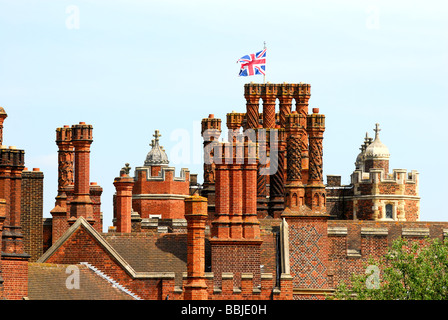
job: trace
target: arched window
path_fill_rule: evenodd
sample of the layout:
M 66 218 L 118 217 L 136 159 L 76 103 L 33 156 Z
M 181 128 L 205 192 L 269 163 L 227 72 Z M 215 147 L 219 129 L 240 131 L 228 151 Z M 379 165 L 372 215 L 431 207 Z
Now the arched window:
M 313 204 L 318 207 L 320 206 L 319 194 L 318 196 L 317 192 L 313 197 Z
M 388 204 L 385 206 L 386 212 L 386 218 L 389 219 L 393 219 L 393 206 L 392 204 Z
M 297 195 L 295 192 L 292 197 L 292 206 L 297 207 L 298 205 L 298 200 Z

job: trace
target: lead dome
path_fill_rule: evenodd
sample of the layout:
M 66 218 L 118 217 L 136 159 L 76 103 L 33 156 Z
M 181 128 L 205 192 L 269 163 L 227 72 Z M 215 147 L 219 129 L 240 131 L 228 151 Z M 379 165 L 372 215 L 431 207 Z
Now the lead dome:
M 152 148 L 147 155 L 144 165 L 145 166 L 164 165 L 169 164 L 169 161 L 167 155 L 162 146 L 159 145 L 159 138 L 162 136 L 159 132 L 159 130 L 155 130 L 155 134 L 153 136 L 155 137 L 150 144 Z
M 381 131 L 381 129 L 379 129 L 379 124 L 377 123 L 374 130 L 375 132 L 375 138 L 373 142 L 366 148 L 365 153 L 365 159 L 368 160 L 388 160 L 390 156 L 389 150 L 386 145 L 384 145 L 381 141 L 379 137 L 379 131 Z

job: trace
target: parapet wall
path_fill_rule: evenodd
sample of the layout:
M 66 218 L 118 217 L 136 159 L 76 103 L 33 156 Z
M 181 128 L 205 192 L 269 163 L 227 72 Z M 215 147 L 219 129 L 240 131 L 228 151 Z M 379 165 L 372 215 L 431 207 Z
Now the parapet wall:
M 261 284 L 257 285 L 254 281 L 254 275 L 251 273 L 245 273 L 241 274 L 241 285 L 237 287 L 234 286 L 234 273 L 223 273 L 219 281 L 216 281 L 214 274 L 210 272 L 205 274 L 208 296 L 209 300 L 292 300 L 292 277 L 288 274 L 281 274 L 279 283 L 277 285 L 273 273 L 261 273 Z M 171 284 L 166 281 L 163 284 L 167 287 L 162 290 L 165 292 L 173 292 L 172 297 L 170 294 L 170 299 L 179 300 L 183 300 L 184 290 L 180 287 L 169 288 Z M 187 280 L 187 275 L 185 272 L 183 282 L 184 286 Z M 217 282 L 222 284 L 218 287 L 213 284 Z
M 400 184 L 418 184 L 418 180 L 419 174 L 416 170 L 412 170 L 411 172 L 407 172 L 406 169 L 394 169 L 392 173 L 386 173 L 381 169 L 370 169 L 369 173 L 361 170 L 355 170 L 352 175 L 352 184 L 361 183 L 383 183 L 390 182 Z
M 184 200 L 189 196 L 190 188 L 190 174 L 188 169 L 181 168 L 180 177 L 175 177 L 175 170 L 173 167 L 157 166 L 149 166 L 147 167 L 137 167 L 135 170 L 135 181 L 132 193 L 132 206 L 134 210 L 139 213 L 141 218 L 145 218 L 158 217 L 164 219 L 180 219 L 184 218 Z
M 175 176 L 175 167 L 156 166 L 152 166 L 158 170 L 152 169 L 152 167 L 144 166 L 145 167 L 139 167 L 135 168 L 135 180 L 139 180 L 140 174 L 142 171 L 146 173 L 145 177 L 147 181 L 180 181 L 185 182 L 190 180 L 190 171 L 185 168 L 181 168 L 179 177 Z
M 418 241 L 422 242 L 427 238 L 444 240 L 448 235 L 448 222 L 401 222 L 395 221 L 391 222 L 377 221 L 354 220 L 350 221 L 334 220 L 329 220 L 328 225 L 329 257 L 330 266 L 329 271 L 329 279 L 332 287 L 335 288 L 343 281 L 348 282 L 352 274 L 359 274 L 364 273 L 370 258 L 378 259 L 386 254 L 393 241 L 400 237 L 413 241 Z

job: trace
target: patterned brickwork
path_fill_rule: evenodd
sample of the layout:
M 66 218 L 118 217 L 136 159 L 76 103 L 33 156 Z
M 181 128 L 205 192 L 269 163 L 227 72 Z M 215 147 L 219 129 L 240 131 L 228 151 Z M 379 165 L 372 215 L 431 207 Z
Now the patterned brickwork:
M 322 161 L 323 159 L 323 155 L 322 151 L 323 151 L 322 139 L 316 138 L 310 138 L 309 155 L 310 153 L 309 172 L 309 180 L 316 181 L 322 181 L 323 175 L 322 177 L 323 171 L 323 165 Z
M 317 225 L 302 223 L 290 224 L 290 238 L 291 272 L 294 277 L 294 286 L 308 288 L 325 288 L 327 285 L 327 273 L 325 243 L 326 240 L 324 234 L 321 229 Z
M 287 138 L 287 181 L 301 181 L 302 179 L 301 157 L 300 146 L 300 139 L 297 135 L 292 135 Z

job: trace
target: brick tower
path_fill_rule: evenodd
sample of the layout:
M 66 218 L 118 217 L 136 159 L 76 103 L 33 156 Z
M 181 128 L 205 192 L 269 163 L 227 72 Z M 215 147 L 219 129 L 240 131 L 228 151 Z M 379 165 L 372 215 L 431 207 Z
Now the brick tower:
M 399 221 L 419 221 L 420 217 L 419 174 L 415 169 L 408 173 L 406 169 L 394 169 L 389 173 L 389 161 L 390 155 L 389 150 L 379 137 L 379 124 L 375 124 L 375 139 L 369 138 L 367 133 L 360 151 L 355 162 L 355 169 L 351 176 L 351 185 L 341 186 L 341 176 L 327 176 L 327 188 L 331 195 L 329 199 L 329 211 L 331 215 L 339 219 L 362 220 Z
M 134 184 L 132 194 L 132 206 L 134 211 L 139 214 L 142 219 L 152 218 L 173 220 L 174 219 L 184 219 L 185 209 L 185 205 L 184 200 L 189 196 L 190 188 L 190 171 L 185 168 L 181 168 L 179 177 L 175 177 L 175 168 L 170 166 L 167 154 L 164 149 L 160 144 L 159 139 L 161 136 L 159 130 L 155 130 L 154 138 L 151 143 L 151 149 L 148 153 L 143 166 L 135 168 Z

